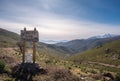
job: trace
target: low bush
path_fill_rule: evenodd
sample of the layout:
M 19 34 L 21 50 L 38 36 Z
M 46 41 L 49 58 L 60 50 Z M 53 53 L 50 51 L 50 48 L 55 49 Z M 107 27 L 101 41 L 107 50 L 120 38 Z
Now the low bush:
M 116 78 L 116 81 L 120 81 L 120 73 L 117 73 L 116 76 L 115 80 Z
M 0 72 L 1 74 L 4 70 L 5 66 L 5 62 L 2 60 L 0 60 Z

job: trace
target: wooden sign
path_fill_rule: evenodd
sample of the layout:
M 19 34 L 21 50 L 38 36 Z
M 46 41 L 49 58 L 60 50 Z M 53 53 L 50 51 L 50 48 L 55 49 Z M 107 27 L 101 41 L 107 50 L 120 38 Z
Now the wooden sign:
M 23 44 L 22 43 L 23 47 L 23 49 L 22 47 L 23 51 L 22 54 L 23 52 L 23 56 L 22 59 L 24 64 L 26 59 L 26 62 L 31 62 L 31 56 L 33 57 L 32 60 L 33 58 L 33 63 L 35 63 L 36 57 L 36 42 L 40 41 L 39 40 L 39 34 L 37 30 L 36 29 L 35 27 L 33 31 L 26 31 L 26 28 L 23 29 L 25 30 L 21 30 L 21 41 Z M 26 54 L 26 41 L 31 42 L 33 42 L 33 53 L 34 54 L 30 55 Z M 26 55 L 26 56 L 25 57 L 25 55 Z
M 21 30 L 21 40 L 24 41 L 22 40 L 26 41 L 37 42 L 39 41 L 39 37 L 38 32 L 35 27 L 34 31 L 26 31 L 26 27 L 24 30 Z

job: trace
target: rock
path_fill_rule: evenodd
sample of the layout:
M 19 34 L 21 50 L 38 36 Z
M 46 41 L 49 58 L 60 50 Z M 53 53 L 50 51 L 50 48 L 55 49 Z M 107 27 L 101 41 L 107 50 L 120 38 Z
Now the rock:
M 12 76 L 17 79 L 20 80 L 30 81 L 28 80 L 32 81 L 32 76 L 34 76 L 40 74 L 46 74 L 47 72 L 45 69 L 41 68 L 40 68 L 39 64 L 35 63 L 23 63 L 16 65 L 12 70 Z
M 114 81 L 114 78 L 112 74 L 110 73 L 105 73 L 104 72 L 103 77 L 105 80 L 106 81 Z
M 105 51 L 106 55 L 107 54 L 111 52 L 111 49 L 110 48 L 106 48 Z

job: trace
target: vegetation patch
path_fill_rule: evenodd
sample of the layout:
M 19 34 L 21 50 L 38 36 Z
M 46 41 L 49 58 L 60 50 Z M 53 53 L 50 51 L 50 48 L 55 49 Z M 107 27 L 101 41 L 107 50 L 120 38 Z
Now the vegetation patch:
M 6 65 L 4 61 L 2 60 L 0 60 L 0 73 L 3 73 L 5 66 Z

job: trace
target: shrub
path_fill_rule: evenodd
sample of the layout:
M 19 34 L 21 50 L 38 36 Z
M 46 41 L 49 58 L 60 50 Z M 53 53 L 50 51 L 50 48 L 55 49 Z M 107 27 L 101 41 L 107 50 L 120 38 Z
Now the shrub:
M 4 71 L 5 63 L 3 60 L 0 60 L 0 73 L 2 73 Z
M 73 75 L 72 74 L 69 70 L 64 69 L 60 69 L 60 70 L 55 71 L 53 77 L 55 79 L 50 81 L 79 81 L 81 80 L 77 77 Z
M 96 71 L 92 69 L 91 72 L 91 73 L 96 74 L 98 73 Z
M 116 76 L 116 81 L 120 81 L 120 73 L 117 73 Z
M 8 78 L 4 81 L 14 81 L 16 80 L 12 78 Z

